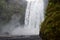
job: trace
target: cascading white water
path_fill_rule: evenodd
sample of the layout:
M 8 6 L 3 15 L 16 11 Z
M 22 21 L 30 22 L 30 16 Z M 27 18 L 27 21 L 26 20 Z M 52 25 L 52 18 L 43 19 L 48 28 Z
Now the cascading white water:
M 46 7 L 44 4 L 44 2 L 47 2 L 47 0 L 46 1 L 44 0 L 35 0 L 31 1 L 29 0 L 27 4 L 27 6 L 25 16 L 25 24 L 24 28 L 19 28 L 21 27 L 16 28 L 13 32 L 12 30 L 12 35 L 39 35 L 39 31 L 40 29 L 39 24 L 40 26 L 41 22 L 43 22 L 44 18 L 44 11 Z M 45 3 L 46 5 L 48 4 L 46 3 Z
M 39 30 L 40 26 L 39 28 L 40 23 L 44 20 L 44 1 L 42 0 L 32 0 L 34 1 L 29 1 L 27 4 L 27 6 L 25 16 L 25 24 L 24 28 L 21 28 L 19 27 L 12 32 L 12 35 L 39 35 Z
M 33 31 L 34 29 L 34 34 L 38 34 L 37 35 L 39 34 L 39 29 L 40 27 L 39 26 L 44 19 L 44 1 L 42 0 L 36 0 L 32 1 L 31 2 L 29 1 L 28 3 L 26 12 L 25 17 L 25 26 L 29 28 L 27 29 L 31 29 Z
M 46 1 L 45 0 L 34 0 L 32 1 L 32 0 L 27 0 L 29 2 L 27 3 L 26 13 L 25 13 L 25 26 L 21 28 L 21 25 L 19 24 L 19 20 L 21 15 L 18 14 L 18 16 L 17 15 L 13 15 L 11 21 L 7 25 L 5 25 L 5 27 L 2 29 L 2 31 L 4 33 L 4 32 L 8 32 L 10 35 L 39 35 L 39 30 L 40 30 L 40 27 L 39 26 L 41 24 L 41 22 L 43 22 L 44 19 L 44 11 L 46 7 L 45 6 L 47 6 L 47 3 L 45 3 L 47 0 Z M 44 3 L 45 3 L 45 4 Z M 46 4 L 46 5 L 45 5 Z M 18 27 L 17 27 L 18 26 Z

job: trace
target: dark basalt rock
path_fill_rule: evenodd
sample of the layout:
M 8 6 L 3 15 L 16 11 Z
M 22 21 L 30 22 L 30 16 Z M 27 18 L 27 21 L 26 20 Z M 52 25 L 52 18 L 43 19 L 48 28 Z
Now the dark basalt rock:
M 37 35 L 38 36 L 31 35 L 33 36 L 27 36 L 29 37 L 23 36 L 9 36 L 5 37 L 7 36 L 3 37 L 5 36 L 1 37 L 0 36 L 0 40 L 41 40 L 41 38 Z

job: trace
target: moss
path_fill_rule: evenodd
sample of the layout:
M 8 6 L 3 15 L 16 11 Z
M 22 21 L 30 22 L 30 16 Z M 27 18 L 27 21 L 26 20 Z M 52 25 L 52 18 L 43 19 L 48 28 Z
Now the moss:
M 60 0 L 49 0 L 49 2 L 45 15 L 46 15 L 45 18 L 44 22 L 41 24 L 41 28 L 40 35 L 41 36 L 43 40 L 60 40 Z

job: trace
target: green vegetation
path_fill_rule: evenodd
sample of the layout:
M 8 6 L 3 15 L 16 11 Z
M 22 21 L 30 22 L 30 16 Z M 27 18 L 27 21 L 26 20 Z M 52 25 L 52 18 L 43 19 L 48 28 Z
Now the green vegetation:
M 41 36 L 43 40 L 60 40 L 60 0 L 49 0 L 49 2 L 45 15 L 46 15 L 45 18 L 44 22 L 41 24 L 41 28 L 40 35 Z

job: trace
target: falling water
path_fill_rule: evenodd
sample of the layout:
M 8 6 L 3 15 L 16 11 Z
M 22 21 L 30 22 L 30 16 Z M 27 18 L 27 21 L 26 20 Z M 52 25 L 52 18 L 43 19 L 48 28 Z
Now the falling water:
M 11 21 L 6 25 L 5 26 L 2 30 L 3 34 L 4 32 L 8 32 L 10 35 L 39 35 L 39 33 L 40 27 L 39 27 L 42 22 L 44 21 L 44 12 L 45 8 L 46 4 L 45 6 L 47 0 L 45 1 L 46 0 L 42 1 L 44 0 L 36 0 L 32 1 L 29 1 L 27 4 L 27 6 L 25 16 L 25 23 L 24 27 L 21 26 L 19 22 L 20 17 L 19 13 L 18 16 L 15 14 L 13 15 Z M 22 27 L 22 28 L 21 29 L 21 27 Z
M 11 34 L 14 35 L 39 35 L 39 33 L 40 27 L 39 27 L 41 23 L 42 21 L 43 23 L 44 17 L 44 9 L 45 11 L 44 5 L 45 7 L 44 2 L 46 1 L 40 0 L 35 0 L 33 1 L 29 1 L 27 4 L 27 6 L 25 16 L 25 24 L 24 28 L 17 27 L 15 30 L 13 30 Z
M 33 31 L 34 29 L 34 34 L 37 34 L 38 36 L 39 32 L 39 26 L 44 19 L 44 4 L 43 0 L 33 0 L 35 1 L 28 2 L 26 13 L 25 18 L 25 26 L 29 28 L 27 29 L 31 29 Z
M 25 24 L 24 28 L 19 28 L 14 30 L 13 33 L 14 35 L 14 32 L 16 36 L 17 34 L 26 35 L 39 35 L 39 29 L 40 27 L 39 26 L 44 19 L 44 1 L 42 0 L 35 0 L 33 1 L 29 1 L 27 4 L 27 6 L 25 16 Z M 21 31 L 18 31 L 19 30 Z M 17 33 L 16 34 L 16 32 L 17 32 Z
M 39 35 L 39 26 L 44 19 L 44 4 L 43 0 L 36 0 L 32 1 L 29 1 L 27 4 L 27 6 L 25 16 L 25 26 L 23 28 L 19 27 L 18 27 L 14 30 L 13 30 L 11 34 L 14 35 Z

